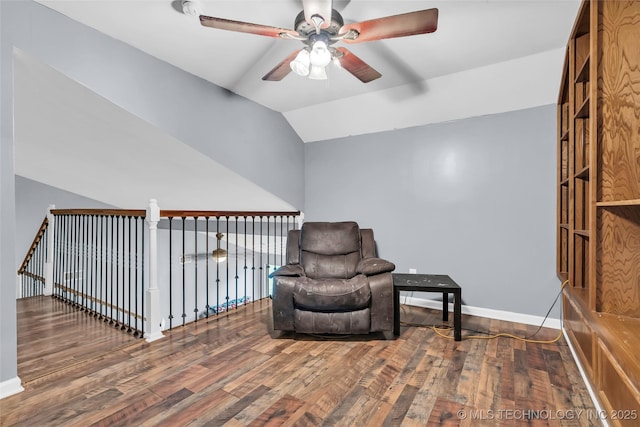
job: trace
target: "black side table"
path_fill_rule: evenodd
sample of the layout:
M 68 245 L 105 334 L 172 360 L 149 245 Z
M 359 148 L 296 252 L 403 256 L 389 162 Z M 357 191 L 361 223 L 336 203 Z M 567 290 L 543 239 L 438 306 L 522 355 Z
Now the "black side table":
M 456 283 L 447 275 L 411 274 L 399 274 L 393 273 L 394 301 L 394 335 L 398 336 L 400 333 L 400 291 L 406 291 L 429 292 L 439 292 L 443 294 L 443 320 L 448 322 L 448 296 L 451 292 L 454 296 L 454 333 L 455 341 L 461 341 L 461 287 Z

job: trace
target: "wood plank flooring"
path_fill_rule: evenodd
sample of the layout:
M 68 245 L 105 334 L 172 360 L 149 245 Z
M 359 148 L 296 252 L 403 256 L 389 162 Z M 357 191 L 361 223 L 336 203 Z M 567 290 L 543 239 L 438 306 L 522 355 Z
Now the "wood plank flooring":
M 506 332 L 524 336 L 533 333 L 536 327 L 463 315 L 463 341 L 457 342 L 440 337 L 427 325 L 438 324 L 441 312 L 403 305 L 402 321 L 425 326 L 402 326 L 400 338 L 382 335 L 341 337 L 318 337 L 272 331 L 270 300 L 255 302 L 225 317 L 175 329 L 153 344 L 134 338 L 46 296 L 18 300 L 19 372 L 26 391 L 0 400 L 0 426 L 268 426 L 277 425 L 300 426 L 496 426 L 577 426 L 600 425 L 582 379 L 563 339 L 553 344 L 535 344 L 501 338 L 491 340 L 465 339 L 479 331 Z M 558 331 L 543 329 L 535 339 L 551 339 Z
M 138 342 L 138 340 L 58 299 L 40 296 L 18 300 L 17 315 L 19 320 L 17 325 L 18 345 L 17 351 L 18 355 L 19 376 L 23 382 L 28 382 L 64 368 L 88 361 L 116 348 Z

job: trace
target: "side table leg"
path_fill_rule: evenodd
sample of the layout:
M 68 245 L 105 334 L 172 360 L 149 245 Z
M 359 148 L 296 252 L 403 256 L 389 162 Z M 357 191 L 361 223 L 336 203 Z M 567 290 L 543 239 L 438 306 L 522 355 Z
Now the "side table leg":
M 399 305 L 400 297 L 400 291 L 394 287 L 393 296 L 393 333 L 396 337 L 400 335 L 400 309 Z
M 455 341 L 462 341 L 461 334 L 461 290 L 454 293 L 454 333 Z
M 443 307 L 442 311 L 443 315 L 443 321 L 448 321 L 448 299 L 449 301 L 448 295 L 450 295 L 446 292 L 443 292 Z

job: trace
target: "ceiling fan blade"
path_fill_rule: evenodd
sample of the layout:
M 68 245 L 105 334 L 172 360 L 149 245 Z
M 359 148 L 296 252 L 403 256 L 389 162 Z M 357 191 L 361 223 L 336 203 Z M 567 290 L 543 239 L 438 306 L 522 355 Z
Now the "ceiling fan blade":
M 313 25 L 312 19 L 311 19 L 314 15 L 318 15 L 323 18 L 323 22 L 318 26 L 323 29 L 329 26 L 331 22 L 332 12 L 332 0 L 303 0 L 303 6 L 305 21 Z
M 341 66 L 352 74 L 364 83 L 367 83 L 380 77 L 381 77 L 381 74 L 363 61 L 349 50 L 343 47 L 340 47 L 335 50 L 343 54 L 339 59 Z
M 285 77 L 291 72 L 290 63 L 295 59 L 299 52 L 299 49 L 293 52 L 264 76 L 263 75 L 262 80 L 269 81 L 280 81 Z
M 279 37 L 283 33 L 299 36 L 297 32 L 293 30 L 257 24 L 231 20 L 201 15 L 199 18 L 202 25 L 207 27 L 231 31 L 254 34 L 271 37 Z
M 350 30 L 355 30 L 360 34 L 353 40 L 346 38 L 342 40 L 347 43 L 358 43 L 383 39 L 401 37 L 434 32 L 437 28 L 438 12 L 437 8 L 430 9 L 385 17 L 361 22 L 344 25 L 340 30 L 340 34 L 344 34 Z

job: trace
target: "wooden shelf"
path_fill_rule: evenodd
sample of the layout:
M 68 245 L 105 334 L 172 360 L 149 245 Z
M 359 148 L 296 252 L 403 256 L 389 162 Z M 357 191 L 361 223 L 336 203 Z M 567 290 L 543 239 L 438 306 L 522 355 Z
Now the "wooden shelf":
M 594 329 L 599 335 L 601 340 L 608 349 L 615 349 L 616 355 L 615 362 L 628 378 L 632 384 L 640 384 L 640 361 L 637 356 L 637 341 L 640 334 L 640 319 L 626 316 L 614 315 L 603 313 L 597 313 L 594 325 Z M 640 400 L 640 395 L 637 391 L 631 390 L 632 394 L 635 394 L 635 399 Z
M 589 81 L 589 67 L 590 63 L 589 56 L 587 56 L 587 57 L 578 70 L 576 74 L 575 83 L 580 83 Z
M 589 118 L 589 107 L 590 101 L 589 103 L 589 98 L 587 97 L 579 108 L 575 114 L 575 119 L 584 119 Z
M 569 285 L 565 288 L 565 292 L 571 295 L 575 302 L 577 302 L 581 312 L 584 312 L 589 306 L 589 292 L 588 288 L 578 287 L 574 287 Z
M 586 0 L 587 1 L 583 1 L 578 12 L 577 18 L 574 24 L 573 33 L 573 39 L 579 38 L 590 33 L 590 19 L 589 21 L 590 14 L 590 1 Z
M 560 138 L 561 141 L 568 141 L 569 137 L 569 131 L 567 128 L 562 134 Z
M 597 201 L 596 206 L 601 207 L 619 207 L 632 206 L 636 206 L 640 207 L 640 199 L 636 199 L 634 200 L 630 200 L 612 201 L 602 202 L 604 201 L 598 202 Z
M 590 234 L 589 230 L 574 230 L 574 234 L 578 235 L 579 236 L 588 238 Z
M 606 313 L 596 313 L 603 325 L 608 325 L 607 330 L 611 335 L 614 341 L 635 345 L 640 334 L 640 319 L 628 316 L 614 315 Z M 639 361 L 640 359 L 635 359 Z
M 559 224 L 559 226 L 560 228 L 568 230 L 569 228 L 569 224 L 563 223 Z
M 575 178 L 584 180 L 588 180 L 589 178 L 589 166 L 586 166 L 583 168 L 575 174 Z
M 599 364 L 610 363 L 612 350 L 615 349 L 615 358 L 614 363 L 622 375 L 607 375 L 609 382 L 612 376 L 615 381 L 615 389 L 619 391 L 624 390 L 633 399 L 624 407 L 633 408 L 634 403 L 638 405 L 640 397 L 634 385 L 640 383 L 640 362 L 637 356 L 637 338 L 640 334 L 640 319 L 624 316 L 596 312 L 591 309 L 588 299 L 588 293 L 586 289 L 567 286 L 565 290 L 565 297 L 569 300 L 571 305 L 567 311 L 576 310 L 586 328 L 570 332 L 573 337 L 582 338 L 583 342 L 579 342 L 573 343 L 578 345 L 582 344 L 583 351 L 587 347 L 593 348 L 598 347 L 595 356 L 588 348 L 582 352 L 583 355 L 588 354 L 592 357 L 597 357 L 601 360 Z M 592 341 L 584 342 L 586 337 L 594 337 Z M 601 350 L 603 347 L 608 350 L 604 355 Z M 570 319 L 569 323 L 575 323 L 575 319 Z M 586 359 L 585 364 L 590 362 Z

